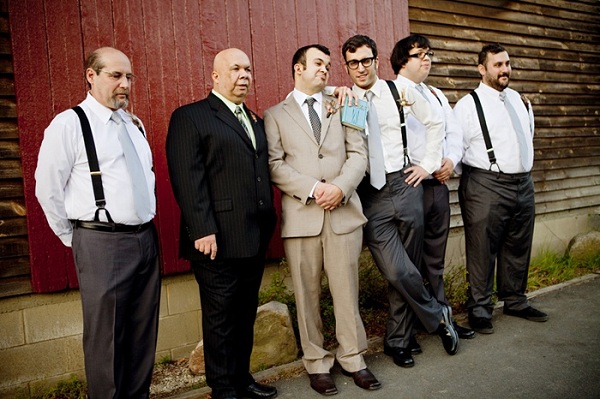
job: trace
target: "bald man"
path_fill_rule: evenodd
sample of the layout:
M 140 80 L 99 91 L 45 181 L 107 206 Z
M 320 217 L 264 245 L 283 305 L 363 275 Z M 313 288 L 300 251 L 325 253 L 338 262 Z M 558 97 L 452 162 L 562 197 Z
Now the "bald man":
M 253 331 L 258 301 L 258 292 L 263 273 L 266 250 L 274 229 L 275 217 L 269 173 L 267 144 L 262 120 L 244 104 L 252 83 L 251 61 L 243 51 L 231 48 L 216 54 L 212 75 L 213 89 L 206 99 L 177 108 L 172 114 L 166 143 L 167 159 L 173 192 L 181 210 L 180 256 L 191 261 L 191 266 L 200 289 L 204 348 L 207 384 L 212 387 L 212 398 L 273 398 L 278 394 L 275 388 L 255 382 L 249 371 L 250 359 L 253 343 Z
M 65 246 L 72 247 L 83 308 L 83 347 L 88 393 L 88 398 L 148 398 L 155 356 L 160 292 L 160 273 L 156 232 L 152 221 L 155 215 L 154 178 L 151 153 L 141 121 L 126 111 L 133 77 L 131 63 L 125 54 L 115 48 L 103 47 L 92 52 L 85 61 L 85 78 L 89 89 L 87 98 L 74 109 L 69 109 L 57 115 L 45 131 L 36 169 L 36 194 L 51 228 Z M 90 172 L 93 158 L 89 162 L 84 141 L 84 120 L 89 126 L 100 172 L 99 181 L 105 203 L 104 207 L 97 207 L 97 186 L 93 186 Z

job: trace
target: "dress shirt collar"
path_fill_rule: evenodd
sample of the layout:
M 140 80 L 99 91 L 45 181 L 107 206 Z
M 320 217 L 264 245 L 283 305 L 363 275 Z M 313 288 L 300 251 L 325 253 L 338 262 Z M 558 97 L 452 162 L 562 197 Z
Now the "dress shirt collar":
M 292 93 L 293 96 L 297 103 L 302 107 L 308 97 L 313 97 L 316 101 L 317 104 L 322 104 L 323 98 L 322 92 L 319 92 L 312 95 L 308 95 L 295 88 Z
M 478 89 L 479 90 L 484 94 L 493 97 L 497 98 L 499 101 L 500 97 L 500 91 L 497 90 L 489 86 L 482 82 L 480 82 Z
M 416 83 L 413 81 L 400 74 L 398 74 L 396 80 L 401 83 L 410 87 L 416 88 L 417 86 L 422 85 L 424 84 L 420 83 Z
M 210 91 L 218 98 L 222 101 L 223 101 L 226 106 L 231 110 L 231 112 L 235 114 L 235 111 L 238 106 L 242 107 L 241 108 L 243 113 L 245 114 L 244 104 L 243 103 L 239 104 L 236 104 L 229 100 L 219 93 L 214 90 Z
M 105 106 L 101 104 L 88 92 L 87 96 L 83 103 L 89 108 L 91 112 L 95 114 L 105 125 L 108 124 L 111 119 L 112 115 L 114 111 Z M 118 109 L 119 114 L 123 121 L 127 121 L 131 118 L 125 118 L 124 111 Z
M 353 85 L 353 90 L 361 100 L 365 98 L 365 93 L 368 91 L 372 91 L 375 97 L 381 98 L 382 92 L 382 82 L 378 77 L 375 82 L 371 88 L 366 90 L 357 86 L 358 85 Z

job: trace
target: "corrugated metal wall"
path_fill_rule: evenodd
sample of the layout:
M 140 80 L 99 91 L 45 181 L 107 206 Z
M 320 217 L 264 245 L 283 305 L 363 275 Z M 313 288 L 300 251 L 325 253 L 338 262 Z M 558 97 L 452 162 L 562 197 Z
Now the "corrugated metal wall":
M 442 1 L 438 0 L 410 0 L 409 5 L 410 32 L 428 35 L 435 50 L 434 63 L 428 82 L 442 89 L 453 103 L 476 87 L 481 79 L 476 67 L 478 53 L 484 43 L 499 42 L 507 48 L 513 68 L 511 87 L 527 96 L 533 104 L 536 127 L 534 143 L 535 161 L 533 172 L 536 190 L 536 211 L 538 216 L 551 217 L 571 212 L 589 214 L 600 207 L 600 67 L 600 2 L 592 0 L 569 1 L 547 0 L 514 1 L 484 0 Z M 452 179 L 452 226 L 462 226 L 457 192 L 458 179 Z

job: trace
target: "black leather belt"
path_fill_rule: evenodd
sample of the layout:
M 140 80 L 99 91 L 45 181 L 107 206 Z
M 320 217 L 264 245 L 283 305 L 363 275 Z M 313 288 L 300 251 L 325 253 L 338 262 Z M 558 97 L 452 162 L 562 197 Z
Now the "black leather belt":
M 442 185 L 442 183 L 438 180 L 435 178 L 428 178 L 430 179 L 425 179 L 421 181 L 421 185 L 422 184 L 425 186 L 435 186 Z
M 92 221 L 70 220 L 74 228 L 82 228 L 87 229 L 107 232 L 124 233 L 138 233 L 144 231 L 152 225 L 152 222 L 148 222 L 143 224 L 137 225 L 131 225 L 111 223 L 103 222 Z

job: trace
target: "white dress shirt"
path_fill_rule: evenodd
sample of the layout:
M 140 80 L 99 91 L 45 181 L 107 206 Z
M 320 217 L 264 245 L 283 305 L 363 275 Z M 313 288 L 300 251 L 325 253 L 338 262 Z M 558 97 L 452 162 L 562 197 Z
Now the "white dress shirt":
M 386 174 L 398 171 L 404 167 L 403 146 L 399 112 L 392 94 L 386 82 L 378 78 L 370 90 L 374 93 L 372 101 L 375 105 L 379 122 L 383 147 L 384 159 Z M 426 130 L 426 141 L 424 154 L 419 164 L 424 169 L 431 174 L 440 167 L 442 156 L 442 144 L 444 137 L 444 125 L 442 119 L 433 109 L 427 100 L 413 88 L 403 82 L 395 81 L 396 86 L 401 97 L 404 95 L 405 99 L 413 105 L 403 107 L 405 114 L 411 115 L 421 122 Z M 352 89 L 362 100 L 365 96 L 366 90 L 354 85 Z M 413 144 L 407 130 L 408 151 L 412 162 L 413 152 Z
M 527 149 L 530 155 L 528 165 L 521 166 L 519 143 L 508 112 L 504 104 L 500 99 L 500 92 L 481 82 L 476 91 L 482 105 L 488 130 L 498 165 L 501 171 L 507 173 L 520 173 L 530 171 L 533 165 L 533 145 L 534 123 L 533 113 L 531 107 L 527 110 L 519 93 L 509 88 L 504 89 L 508 99 L 516 111 L 526 136 Z M 474 101 L 471 95 L 466 95 L 458 101 L 454 108 L 454 112 L 463 130 L 463 143 L 464 153 L 462 162 L 467 165 L 487 170 L 491 167 Z
M 72 232 L 71 219 L 91 221 L 97 209 L 80 121 L 76 113 L 70 109 L 57 115 L 46 129 L 39 153 L 37 167 L 35 172 L 36 188 L 36 196 L 48 220 L 50 227 L 66 246 L 71 246 Z M 115 223 L 137 225 L 151 221 L 155 215 L 156 203 L 154 190 L 155 186 L 151 151 L 146 139 L 132 120 L 131 116 L 122 110 L 118 111 L 140 158 L 148 186 L 151 212 L 140 220 L 135 211 L 131 182 L 122 149 L 118 137 L 118 126 L 111 118 L 113 111 L 99 103 L 90 93 L 80 105 L 89 120 L 96 149 L 106 203 L 106 207 Z M 105 221 L 104 212 L 99 212 L 100 220 Z
M 450 159 L 455 167 L 458 165 L 462 158 L 462 130 L 445 95 L 439 89 L 428 86 L 423 83 L 417 84 L 402 75 L 398 75 L 396 80 L 400 83 L 411 86 L 417 90 L 417 86 L 421 86 L 426 98 L 429 102 L 433 110 L 442 119 L 445 135 L 442 148 L 442 157 Z M 407 119 L 407 138 L 411 151 L 411 158 L 415 164 L 421 164 L 426 154 L 427 143 L 426 126 L 410 113 Z M 431 93 L 434 89 L 435 94 Z
M 321 121 L 323 120 L 322 115 L 323 96 L 323 92 L 319 92 L 312 95 L 308 95 L 302 92 L 295 88 L 291 93 L 296 101 L 300 107 L 308 123 L 308 126 L 312 129 L 309 115 L 308 104 L 305 102 L 308 97 L 311 97 L 317 100 L 313 103 L 313 107 Z

